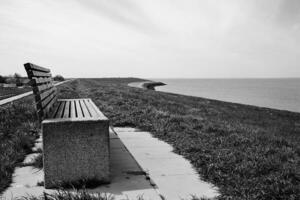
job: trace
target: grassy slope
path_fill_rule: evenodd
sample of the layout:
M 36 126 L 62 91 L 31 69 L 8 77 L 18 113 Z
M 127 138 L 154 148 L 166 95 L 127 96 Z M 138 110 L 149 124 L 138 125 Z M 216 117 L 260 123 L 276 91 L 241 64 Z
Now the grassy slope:
M 299 159 L 300 149 L 299 144 L 300 114 L 228 103 L 198 98 L 158 92 L 127 87 L 127 82 L 139 81 L 136 79 L 82 79 L 60 86 L 60 97 L 90 97 L 111 120 L 114 126 L 135 126 L 152 132 L 154 136 L 161 138 L 174 146 L 176 152 L 181 154 L 190 160 L 201 176 L 217 185 L 221 189 L 222 199 L 299 199 Z M 21 101 L 0 108 L 0 193 L 9 184 L 14 166 L 23 159 L 25 154 L 33 143 L 38 127 L 34 113 L 34 108 L 30 103 L 34 100 L 29 97 Z
M 173 145 L 175 151 L 189 159 L 202 177 L 218 186 L 222 195 L 221 199 L 300 199 L 299 175 L 300 151 L 299 143 L 300 121 L 300 114 L 295 113 L 255 107 L 193 97 L 144 90 L 128 87 L 127 83 L 137 80 L 125 79 L 82 79 L 72 83 L 63 90 L 64 95 L 71 97 L 90 97 L 111 120 L 114 126 L 134 126 L 151 132 L 157 137 Z

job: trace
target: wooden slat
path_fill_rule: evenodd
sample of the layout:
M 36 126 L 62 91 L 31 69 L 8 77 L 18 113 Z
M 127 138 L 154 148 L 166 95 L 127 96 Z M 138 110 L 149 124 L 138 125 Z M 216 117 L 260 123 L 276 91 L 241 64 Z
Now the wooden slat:
M 39 102 L 36 103 L 39 105 L 39 108 L 44 109 L 45 109 L 47 105 L 51 102 L 54 97 L 56 97 L 56 95 L 54 94 L 52 94 L 50 95 L 43 100 Z
M 35 94 L 35 95 L 39 95 L 41 93 L 45 90 L 46 90 L 50 89 L 54 87 L 52 84 L 48 83 L 48 84 L 39 85 L 39 86 L 32 87 Z
M 63 103 L 58 101 L 54 104 L 56 104 L 55 109 L 50 113 L 52 114 L 48 116 L 51 118 L 55 118 L 56 114 L 58 111 L 58 110 L 62 104 Z
M 35 96 L 36 104 L 38 110 L 38 114 L 40 118 L 41 119 L 45 118 L 46 115 L 50 116 L 54 112 L 53 109 L 56 108 L 55 102 L 57 101 L 57 92 L 56 88 L 53 84 L 53 81 L 51 76 L 50 69 L 46 68 L 30 63 L 25 63 L 24 66 L 28 75 L 29 80 L 30 79 L 33 91 Z M 58 110 L 56 111 L 59 111 L 59 107 Z
M 87 100 L 84 100 L 88 110 L 89 110 L 90 113 L 93 118 L 97 117 L 98 115 L 94 108 L 90 102 L 92 100 L 89 99 L 85 99 Z
M 57 95 L 57 89 L 54 87 L 50 88 L 49 90 L 45 90 L 41 93 L 37 95 L 35 95 L 35 98 L 36 102 L 42 101 L 43 100 L 50 95 L 53 94 Z
M 25 63 L 24 66 L 26 70 L 33 70 L 49 73 L 50 71 L 50 69 L 39 66 L 31 63 Z
M 83 115 L 81 106 L 79 100 L 75 100 L 75 103 L 77 115 L 78 118 L 83 118 Z
M 41 78 L 33 77 L 31 81 L 31 86 L 35 86 L 39 85 L 53 82 L 52 78 Z
M 37 113 L 39 120 L 41 121 L 45 118 L 44 115 L 44 111 L 42 110 L 38 110 Z
M 95 110 L 98 114 L 99 117 L 106 118 L 105 116 L 94 103 L 91 99 L 90 101 L 91 105 L 93 106 Z
M 70 116 L 72 118 L 76 118 L 76 115 L 75 104 L 74 100 L 70 102 L 71 104 L 71 108 L 70 111 L 71 109 Z
M 30 71 L 27 72 L 30 78 L 31 76 L 31 78 L 34 77 L 51 77 L 51 73 L 42 72 L 38 71 L 32 71 L 34 70 Z
M 51 115 L 52 111 L 54 108 L 57 98 L 57 96 L 49 96 L 47 99 L 47 104 L 45 101 L 41 103 L 37 104 L 35 105 L 37 105 L 38 115 L 40 119 L 41 120 L 42 120 L 46 117 L 49 117 Z
M 64 102 L 61 102 L 61 106 L 59 108 L 55 117 L 56 118 L 61 118 L 62 117 L 65 105 L 66 102 L 62 101 Z
M 57 99 L 56 100 L 57 96 L 53 96 L 55 97 L 51 100 L 50 101 L 48 105 L 43 109 L 44 111 L 44 116 L 45 116 L 49 117 L 52 111 L 53 110 Z
M 66 103 L 64 111 L 63 118 L 69 118 L 69 114 L 71 113 L 69 113 L 70 105 L 70 101 L 66 101 Z
M 90 117 L 90 115 L 83 100 L 80 100 L 80 102 L 82 109 L 84 117 L 86 118 Z

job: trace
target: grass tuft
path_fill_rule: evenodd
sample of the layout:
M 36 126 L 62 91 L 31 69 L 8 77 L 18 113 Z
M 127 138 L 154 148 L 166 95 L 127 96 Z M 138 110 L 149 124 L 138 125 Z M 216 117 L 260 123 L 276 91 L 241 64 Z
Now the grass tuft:
M 37 156 L 36 156 L 32 164 L 32 166 L 38 169 L 42 169 L 43 167 L 43 154 L 41 153 Z
M 27 196 L 15 199 L 18 200 L 114 200 L 114 197 L 111 195 L 103 193 L 92 193 L 94 194 L 89 193 L 85 190 L 78 191 L 74 192 L 65 190 L 59 190 L 53 194 L 45 193 L 41 196 L 38 197 L 34 196 Z
M 95 178 L 91 178 L 87 179 L 81 179 L 76 181 L 68 182 L 63 182 L 55 184 L 58 186 L 55 188 L 68 189 L 88 189 L 92 189 L 97 187 L 103 184 L 104 184 L 104 182 L 99 180 Z

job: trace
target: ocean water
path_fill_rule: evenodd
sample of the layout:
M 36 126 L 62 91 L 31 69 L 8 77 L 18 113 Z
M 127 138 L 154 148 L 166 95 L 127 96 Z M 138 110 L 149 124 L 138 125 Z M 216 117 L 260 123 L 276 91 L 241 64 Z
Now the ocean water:
M 294 78 L 292 79 L 153 79 L 151 80 L 165 82 L 168 85 L 156 87 L 156 90 L 161 91 L 174 93 L 220 100 L 225 101 L 245 104 L 291 111 L 300 112 L 300 78 Z

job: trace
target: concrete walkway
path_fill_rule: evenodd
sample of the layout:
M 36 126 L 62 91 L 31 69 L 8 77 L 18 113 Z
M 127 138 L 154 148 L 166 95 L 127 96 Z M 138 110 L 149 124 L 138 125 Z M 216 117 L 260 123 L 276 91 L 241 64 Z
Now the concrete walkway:
M 142 195 L 144 200 L 162 200 L 191 199 L 191 195 L 195 195 L 198 197 L 205 197 L 212 198 L 218 195 L 217 189 L 210 184 L 200 180 L 197 173 L 186 159 L 172 152 L 173 148 L 168 144 L 153 137 L 150 133 L 131 128 L 115 128 L 110 130 L 110 149 L 111 155 L 110 159 L 111 169 L 111 184 L 103 185 L 94 189 L 87 190 L 92 193 L 105 193 L 113 195 L 116 200 L 126 199 L 133 200 L 137 199 Z M 7 200 L 17 197 L 30 195 L 39 196 L 44 192 L 53 193 L 55 190 L 47 190 L 42 186 L 36 184 L 43 182 L 44 174 L 43 170 L 36 169 L 30 166 L 25 167 L 17 167 L 13 175 L 13 182 L 9 188 L 5 191 L 1 197 Z M 38 154 L 34 153 L 27 156 L 23 162 L 25 164 L 31 163 Z M 34 149 L 42 148 L 42 140 L 40 137 L 36 142 Z
M 113 195 L 116 200 L 125 200 L 123 199 L 136 200 L 140 196 L 142 196 L 144 200 L 162 200 L 157 190 L 156 186 L 151 183 L 147 178 L 145 174 L 121 141 L 119 137 L 110 129 L 110 149 L 111 155 L 110 159 L 111 167 L 111 183 L 106 185 L 101 186 L 94 189 L 87 190 L 92 193 L 105 193 Z M 17 167 L 13 175 L 13 182 L 9 188 L 2 195 L 3 199 L 9 200 L 15 197 L 27 196 L 30 195 L 39 196 L 43 194 L 43 192 L 51 193 L 55 190 L 47 190 L 42 186 L 37 186 L 37 183 L 43 181 L 44 172 L 29 166 L 27 167 Z M 30 163 L 37 154 L 30 154 L 25 159 L 23 163 Z M 41 138 L 36 141 L 35 149 L 42 146 L 42 141 Z
M 148 172 L 150 177 L 157 186 L 159 191 L 165 198 L 170 200 L 181 199 L 190 199 L 192 194 L 198 197 L 203 197 L 212 198 L 217 196 L 218 194 L 217 188 L 206 182 L 200 180 L 196 171 L 192 167 L 190 163 L 183 157 L 172 152 L 173 148 L 168 144 L 155 138 L 153 138 L 151 134 L 147 132 L 143 132 L 132 128 L 114 128 L 114 130 L 129 151 L 143 169 Z
M 0 106 L 14 101 L 25 97 L 30 95 L 34 92 L 31 91 L 29 92 L 28 92 L 18 95 L 14 96 L 1 100 L 0 101 Z M 67 82 L 74 80 L 73 78 L 72 80 L 68 80 L 61 82 L 56 83 L 55 86 L 58 86 Z

